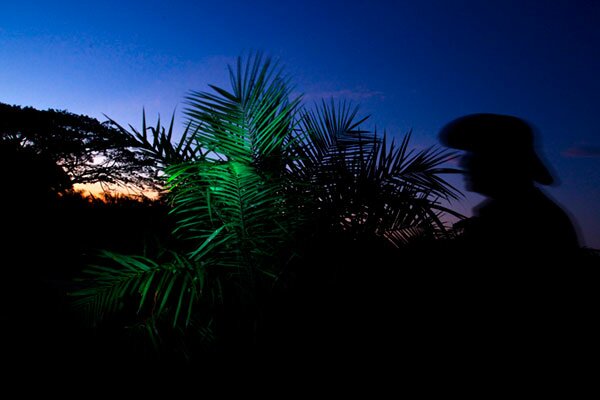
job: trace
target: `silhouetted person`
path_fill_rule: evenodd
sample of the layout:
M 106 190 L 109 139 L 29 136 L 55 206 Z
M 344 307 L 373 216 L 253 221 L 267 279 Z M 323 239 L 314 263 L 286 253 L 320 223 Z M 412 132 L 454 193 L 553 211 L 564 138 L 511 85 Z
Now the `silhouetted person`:
M 489 198 L 474 209 L 474 217 L 462 222 L 463 239 L 473 252 L 485 258 L 499 257 L 503 259 L 510 257 L 519 257 L 513 260 L 530 261 L 575 255 L 579 248 L 578 239 L 572 223 L 566 213 L 540 190 L 537 185 L 551 185 L 554 179 L 535 151 L 533 130 L 525 121 L 512 116 L 493 114 L 473 114 L 456 119 L 445 126 L 440 133 L 440 139 L 446 146 L 467 151 L 461 160 L 461 166 L 464 170 L 467 190 L 482 194 Z
M 565 212 L 539 189 L 537 185 L 550 185 L 555 180 L 536 152 L 533 129 L 523 120 L 512 116 L 493 114 L 472 114 L 456 119 L 445 126 L 440 133 L 440 141 L 449 147 L 466 151 L 461 161 L 468 190 L 484 195 L 488 198 L 475 208 L 473 217 L 459 223 L 463 232 L 455 248 L 448 251 L 447 258 L 452 276 L 448 281 L 449 292 L 445 294 L 443 316 L 447 318 L 448 332 L 454 332 L 453 341 L 465 347 L 471 355 L 480 354 L 487 360 L 501 360 L 511 362 L 527 360 L 542 364 L 573 362 L 575 352 L 591 350 L 589 317 L 592 313 L 593 295 L 596 291 L 593 271 L 582 266 L 578 239 L 572 222 Z

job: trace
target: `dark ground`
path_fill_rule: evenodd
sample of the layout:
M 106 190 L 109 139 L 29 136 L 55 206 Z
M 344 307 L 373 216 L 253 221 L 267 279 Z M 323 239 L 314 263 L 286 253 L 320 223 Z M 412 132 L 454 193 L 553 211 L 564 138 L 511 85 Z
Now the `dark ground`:
M 159 354 L 142 338 L 127 331 L 117 320 L 94 329 L 87 326 L 81 312 L 73 308 L 68 293 L 77 287 L 74 278 L 80 276 L 83 266 L 92 261 L 97 249 L 107 249 L 129 254 L 141 254 L 145 245 L 156 238 L 167 240 L 170 229 L 164 205 L 126 202 L 112 204 L 90 203 L 73 196 L 54 203 L 41 204 L 25 199 L 5 205 L 3 283 L 2 297 L 5 362 L 34 371 L 75 370 L 108 365 L 114 368 L 155 370 L 207 366 L 256 365 L 263 362 L 273 365 L 300 365 L 307 362 L 319 368 L 379 365 L 384 362 L 417 370 L 435 368 L 454 370 L 458 364 L 482 368 L 545 369 L 554 371 L 595 361 L 598 350 L 596 323 L 598 293 L 589 272 L 565 273 L 567 264 L 537 265 L 529 259 L 529 273 L 522 273 L 525 264 L 517 263 L 510 266 L 489 265 L 484 268 L 452 262 L 453 250 L 444 243 L 427 243 L 397 252 L 373 243 L 358 244 L 341 238 L 315 245 L 290 285 L 265 295 L 263 334 L 256 341 L 244 341 L 233 323 L 229 332 L 223 334 L 218 346 L 189 360 L 168 351 Z

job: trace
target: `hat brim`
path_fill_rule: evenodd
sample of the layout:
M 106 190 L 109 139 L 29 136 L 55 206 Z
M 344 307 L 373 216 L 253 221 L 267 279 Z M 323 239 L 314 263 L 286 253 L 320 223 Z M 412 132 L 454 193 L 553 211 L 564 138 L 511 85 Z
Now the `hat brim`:
M 514 147 L 521 152 L 519 157 L 512 159 L 513 163 L 518 159 L 522 160 L 524 169 L 528 169 L 532 180 L 544 185 L 550 185 L 555 182 L 552 174 L 537 154 L 533 145 L 533 130 L 526 122 L 517 117 L 494 114 L 472 114 L 455 119 L 443 127 L 438 136 L 441 143 L 447 147 L 495 157 L 505 158 L 505 150 Z

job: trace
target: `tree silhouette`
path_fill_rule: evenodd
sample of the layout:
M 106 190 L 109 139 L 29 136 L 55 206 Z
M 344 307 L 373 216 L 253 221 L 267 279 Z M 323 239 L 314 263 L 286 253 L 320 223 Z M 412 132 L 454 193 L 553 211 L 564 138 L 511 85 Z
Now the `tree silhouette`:
M 70 184 L 63 183 L 59 190 L 64 190 L 75 184 L 97 183 L 123 185 L 140 189 L 145 188 L 155 188 L 161 186 L 161 182 L 157 175 L 156 163 L 140 146 L 140 142 L 116 128 L 110 122 L 101 123 L 96 119 L 63 111 L 53 110 L 38 110 L 31 107 L 22 107 L 0 103 L 0 142 L 5 152 L 10 151 L 13 157 L 24 156 L 22 160 L 13 159 L 15 163 L 25 164 L 34 157 L 54 162 L 68 177 Z M 30 162 L 28 168 L 34 168 Z
M 69 177 L 63 169 L 58 166 L 54 160 L 42 154 L 37 153 L 31 148 L 18 146 L 14 143 L 6 141 L 0 141 L 0 168 L 6 172 L 4 185 L 21 198 L 28 198 L 47 199 L 71 187 L 71 182 Z

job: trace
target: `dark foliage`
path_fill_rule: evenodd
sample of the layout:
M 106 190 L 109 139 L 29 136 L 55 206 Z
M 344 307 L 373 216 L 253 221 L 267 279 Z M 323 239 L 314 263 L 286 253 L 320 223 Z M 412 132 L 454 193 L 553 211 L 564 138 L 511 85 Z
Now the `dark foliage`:
M 139 149 L 139 142 L 107 123 L 101 123 L 96 119 L 59 110 L 38 110 L 31 107 L 21 107 L 0 103 L 0 143 L 4 151 L 17 151 L 45 160 L 46 164 L 52 162 L 63 170 L 69 181 L 68 185 L 63 175 L 61 186 L 54 189 L 64 190 L 74 184 L 99 183 L 139 188 L 155 188 L 160 185 L 155 163 Z M 51 171 L 58 171 L 56 167 L 49 165 Z M 28 177 L 22 177 L 21 181 L 25 183 Z M 33 168 L 34 164 L 30 164 L 28 168 Z M 34 180 L 32 184 L 40 183 Z

